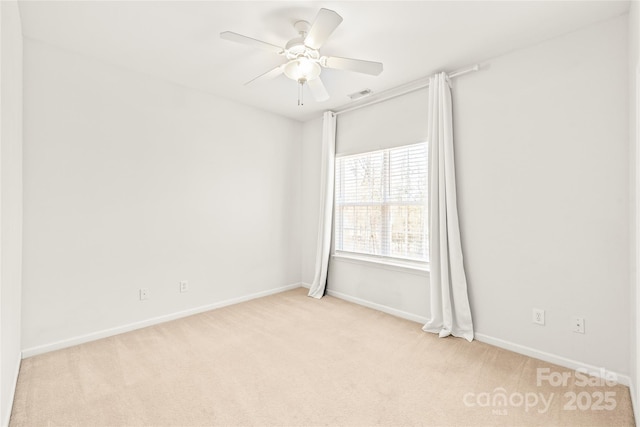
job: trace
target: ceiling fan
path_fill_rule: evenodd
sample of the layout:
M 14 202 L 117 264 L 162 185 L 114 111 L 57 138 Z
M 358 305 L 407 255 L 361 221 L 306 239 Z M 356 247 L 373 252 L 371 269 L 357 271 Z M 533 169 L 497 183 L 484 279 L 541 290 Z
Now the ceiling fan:
M 245 85 L 261 80 L 272 79 L 284 73 L 289 78 L 298 82 L 298 105 L 303 105 L 303 87 L 306 83 L 316 101 L 324 101 L 328 99 L 329 95 L 322 81 L 319 77 L 323 68 L 346 70 L 373 75 L 379 75 L 383 69 L 383 63 L 355 59 L 327 56 L 321 56 L 319 50 L 324 43 L 343 20 L 339 14 L 332 10 L 321 8 L 318 13 L 312 25 L 303 20 L 295 22 L 294 27 L 299 35 L 288 41 L 284 48 L 259 40 L 229 31 L 219 33 L 222 39 L 268 50 L 285 57 L 287 61 L 246 83 Z

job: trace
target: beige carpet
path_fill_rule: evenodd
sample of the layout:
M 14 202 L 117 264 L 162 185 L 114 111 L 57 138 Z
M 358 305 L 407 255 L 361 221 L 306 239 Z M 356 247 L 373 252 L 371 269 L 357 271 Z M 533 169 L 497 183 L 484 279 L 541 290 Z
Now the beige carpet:
M 582 379 L 568 370 L 478 342 L 469 343 L 457 338 L 441 339 L 421 331 L 418 324 L 330 297 L 319 300 L 306 297 L 306 289 L 298 289 L 27 359 L 22 364 L 10 426 L 205 426 L 210 425 L 301 426 L 334 425 L 339 426 L 492 425 L 634 425 L 628 388 L 618 385 L 611 387 L 581 386 Z M 569 378 L 567 386 L 536 385 L 536 368 L 547 368 L 554 379 L 564 371 Z

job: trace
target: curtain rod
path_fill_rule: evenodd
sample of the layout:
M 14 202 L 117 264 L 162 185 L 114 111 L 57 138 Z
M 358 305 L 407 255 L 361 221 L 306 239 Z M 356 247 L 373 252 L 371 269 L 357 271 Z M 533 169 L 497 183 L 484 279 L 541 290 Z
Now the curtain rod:
M 429 77 L 425 77 L 418 80 L 393 88 L 386 90 L 375 95 L 373 95 L 374 98 L 360 104 L 349 107 L 349 106 L 339 108 L 334 110 L 334 114 L 337 115 L 382 102 L 425 88 L 429 86 Z M 447 73 L 450 78 L 459 76 L 479 70 L 479 64 L 475 64 L 472 66 Z

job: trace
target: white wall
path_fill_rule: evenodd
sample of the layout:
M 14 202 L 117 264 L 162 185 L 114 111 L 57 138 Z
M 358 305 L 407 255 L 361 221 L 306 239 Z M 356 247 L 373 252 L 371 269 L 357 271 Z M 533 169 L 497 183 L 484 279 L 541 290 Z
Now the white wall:
M 301 277 L 304 284 L 311 285 L 315 271 L 315 258 L 318 233 L 318 223 L 320 183 L 322 132 L 323 119 L 321 117 L 304 123 L 302 136 L 301 165 L 301 186 L 303 190 L 301 196 L 301 223 L 305 225 L 301 227 Z
M 629 218 L 626 15 L 488 61 L 481 71 L 454 80 L 454 120 L 462 238 L 476 332 L 485 338 L 503 339 L 502 345 L 519 346 L 561 358 L 629 374 Z M 330 266 L 329 290 L 399 310 L 418 318 L 428 316 L 428 278 L 333 260 Z M 586 334 L 571 333 L 570 318 L 575 315 L 586 318 Z M 532 307 L 546 309 L 546 327 L 531 324 Z M 388 119 L 390 124 L 402 117 L 413 105 L 406 104 Z M 312 190 L 317 181 L 307 176 L 303 193 Z M 302 229 L 313 226 L 318 218 L 307 216 Z M 306 151 L 315 142 L 308 139 L 304 145 Z M 310 280 L 306 272 L 302 280 Z
M 640 303 L 637 299 L 640 294 L 637 289 L 640 285 L 640 278 L 638 274 L 638 243 L 638 232 L 640 220 L 637 207 L 640 200 L 638 192 L 640 188 L 638 184 L 638 166 L 640 162 L 639 154 L 638 127 L 639 120 L 640 90 L 638 83 L 640 76 L 640 10 L 638 2 L 631 2 L 629 13 L 628 34 L 629 94 L 629 128 L 630 154 L 629 158 L 630 168 L 630 233 L 631 243 L 630 248 L 631 270 L 631 289 L 630 308 L 631 312 L 630 357 L 631 363 L 630 367 L 632 382 L 632 397 L 634 397 L 634 408 L 638 419 L 640 415 L 640 401 L 638 401 L 638 366 L 640 362 L 637 357 L 640 353 L 637 348 L 640 343 L 638 336 L 640 330 L 637 326 Z
M 0 196 L 0 338 L 0 422 L 3 426 L 8 425 L 21 355 L 20 327 L 21 307 L 22 207 L 22 32 L 19 12 L 16 1 L 1 1 L 0 6 Z
M 23 348 L 32 353 L 40 346 L 201 306 L 300 283 L 300 143 L 302 128 L 301 123 L 113 66 L 27 39 L 25 43 L 24 261 Z M 189 280 L 190 292 L 178 293 L 178 281 Z M 138 289 L 149 288 L 150 300 L 138 301 Z
M 629 227 L 627 55 L 627 16 L 622 16 L 551 41 L 489 61 L 489 68 L 456 81 L 454 112 L 456 127 L 461 219 L 472 310 L 476 329 L 479 333 L 629 375 Z M 531 324 L 532 307 L 546 309 L 546 327 Z M 586 334 L 576 334 L 570 330 L 572 316 L 585 317 Z

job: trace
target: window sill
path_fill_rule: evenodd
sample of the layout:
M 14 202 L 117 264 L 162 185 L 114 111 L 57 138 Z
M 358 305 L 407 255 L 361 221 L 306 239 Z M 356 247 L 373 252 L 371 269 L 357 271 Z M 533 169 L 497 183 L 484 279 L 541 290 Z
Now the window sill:
M 370 266 L 384 269 L 397 271 L 424 276 L 429 276 L 429 264 L 424 264 L 420 265 L 415 263 L 398 261 L 384 258 L 361 256 L 356 254 L 338 253 L 334 253 L 330 256 L 336 261 L 352 263 Z

